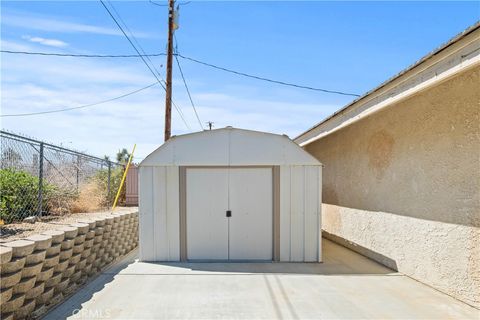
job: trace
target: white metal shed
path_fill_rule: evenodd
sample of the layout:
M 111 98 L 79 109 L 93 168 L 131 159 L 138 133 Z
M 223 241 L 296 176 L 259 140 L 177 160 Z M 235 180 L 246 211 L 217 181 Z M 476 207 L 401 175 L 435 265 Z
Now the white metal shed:
M 139 166 L 140 256 L 141 261 L 218 260 L 321 261 L 321 163 L 286 136 L 227 127 L 220 129 L 189 134 L 173 137 L 143 160 Z

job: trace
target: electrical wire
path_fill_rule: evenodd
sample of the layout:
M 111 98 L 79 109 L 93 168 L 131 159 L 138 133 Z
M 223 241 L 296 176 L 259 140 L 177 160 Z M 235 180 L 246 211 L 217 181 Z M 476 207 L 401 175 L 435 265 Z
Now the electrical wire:
M 349 96 L 360 97 L 360 95 L 341 91 L 323 89 L 286 82 L 246 73 L 223 67 L 189 57 L 176 53 L 175 55 L 181 58 L 219 70 L 246 77 L 277 84 L 320 92 Z M 103 58 L 112 58 L 149 57 L 153 57 L 167 55 L 164 53 L 149 54 L 127 55 L 91 55 L 81 54 L 77 55 L 73 54 L 53 53 L 33 52 L 16 51 L 6 50 L 0 50 L 2 53 L 35 55 L 69 57 Z
M 152 62 L 150 58 L 145 52 L 142 46 L 128 26 L 122 18 L 111 1 L 107 0 L 108 3 L 111 7 L 123 25 L 130 34 L 130 35 L 135 43 L 142 53 L 142 55 L 146 57 L 157 74 L 164 83 L 166 83 L 166 82 L 162 77 L 160 73 L 153 62 Z M 177 106 L 173 100 L 172 98 L 171 101 L 174 106 L 177 110 L 177 111 L 184 120 L 185 117 L 181 108 L 177 107 Z M 191 129 L 189 125 L 186 126 L 188 127 L 190 131 Z
M 150 57 L 146 56 L 146 54 L 139 42 L 133 33 L 123 19 L 111 1 L 107 0 L 108 3 L 115 13 L 119 19 L 120 21 L 129 33 L 131 38 L 132 38 L 135 43 L 142 53 L 143 56 L 146 57 L 151 64 L 156 73 L 165 84 L 165 80 L 162 77 L 160 73 L 153 62 L 151 61 Z
M 113 55 L 91 54 L 78 54 L 56 53 L 34 52 L 20 51 L 4 50 L 0 50 L 0 52 L 5 53 L 13 54 L 36 55 L 47 56 L 70 57 L 93 58 L 138 58 L 140 55 Z M 148 57 L 152 57 L 165 56 L 167 53 L 156 53 L 154 54 L 145 54 L 142 56 Z
M 166 92 L 166 88 L 157 76 L 145 59 L 141 54 L 132 41 L 128 36 L 124 30 L 110 10 L 105 4 L 103 0 L 99 0 L 112 19 L 113 19 L 117 26 L 122 32 L 125 37 L 129 42 L 134 49 L 155 78 Z M 179 108 L 174 104 L 172 99 L 172 105 L 173 103 L 182 120 L 186 126 L 191 132 L 191 129 L 179 110 Z
M 204 129 L 202 123 L 200 119 L 197 111 L 190 93 L 190 91 L 187 85 L 186 80 L 183 73 L 180 63 L 177 56 L 175 54 L 175 57 L 180 73 L 183 80 L 184 85 L 190 101 L 196 117 L 200 126 L 202 130 Z
M 141 54 L 120 25 L 113 15 L 108 9 L 102 0 L 99 0 L 107 10 L 107 11 L 130 43 L 134 48 L 142 59 L 142 61 L 146 64 L 150 71 L 161 85 L 165 91 L 167 91 L 166 87 L 162 83 L 157 76 L 158 75 L 163 82 L 166 83 L 161 76 L 159 72 L 155 67 L 148 56 L 147 58 L 152 65 L 155 73 L 150 66 L 145 60 Z M 143 49 L 130 30 L 119 14 L 111 3 L 109 2 L 110 5 L 117 15 L 126 28 L 130 33 L 132 37 L 139 47 L 142 52 L 145 53 Z M 172 98 L 170 100 L 179 114 L 186 127 L 191 131 L 193 131 L 189 125 L 186 121 L 182 111 L 175 103 Z
M 167 7 L 169 5 L 168 3 L 162 4 L 155 2 L 151 0 L 149 0 L 150 3 L 157 6 L 163 7 Z M 177 4 L 180 6 L 187 5 L 191 3 L 191 1 L 187 1 L 185 2 Z
M 166 84 L 166 81 L 165 81 L 153 62 L 150 58 L 146 53 L 140 43 L 135 36 L 128 26 L 122 18 L 111 1 L 107 0 L 107 1 L 127 30 L 135 43 L 142 53 L 147 59 L 150 63 L 153 68 L 162 81 Z M 183 120 L 187 128 L 191 131 L 193 130 L 191 128 L 185 120 L 185 115 L 184 115 L 182 110 L 176 104 L 171 96 L 170 100 Z M 166 92 L 166 88 L 164 88 L 165 90 Z
M 0 117 L 12 117 L 29 116 L 46 114 L 55 113 L 74 110 L 86 108 L 95 106 L 113 101 L 129 96 L 142 91 L 150 88 L 156 85 L 158 85 L 158 81 L 144 87 L 127 93 L 116 97 L 89 104 L 75 107 L 64 108 L 62 109 L 44 111 L 38 112 L 26 113 L 14 114 L 10 114 L 0 115 Z
M 307 86 L 299 85 L 282 81 L 276 80 L 249 74 L 222 67 L 198 60 L 193 58 L 187 57 L 178 53 L 175 55 L 184 59 L 200 64 L 220 70 L 238 75 L 255 79 L 269 82 L 293 87 L 311 90 L 342 95 L 360 97 L 360 95 L 356 94 L 324 89 Z
M 175 54 L 175 59 L 181 75 L 184 85 L 190 101 L 196 117 L 200 126 L 202 130 L 204 129 L 195 106 L 188 87 L 184 74 L 177 56 Z M 176 36 L 174 32 L 173 37 L 174 35 L 174 42 L 175 46 L 174 51 L 176 54 L 178 51 L 178 41 Z
M 151 0 L 149 0 L 150 3 L 154 5 L 164 7 L 168 6 L 168 3 L 163 4 L 157 3 Z
M 165 82 L 160 73 L 155 66 L 155 64 L 151 61 L 150 57 L 146 54 L 143 48 L 133 33 L 129 28 L 128 26 L 122 18 L 118 11 L 116 9 L 112 2 L 107 0 L 108 3 L 114 11 L 120 21 L 130 34 L 130 35 L 142 53 L 143 56 L 146 57 L 159 77 L 161 78 L 163 82 Z

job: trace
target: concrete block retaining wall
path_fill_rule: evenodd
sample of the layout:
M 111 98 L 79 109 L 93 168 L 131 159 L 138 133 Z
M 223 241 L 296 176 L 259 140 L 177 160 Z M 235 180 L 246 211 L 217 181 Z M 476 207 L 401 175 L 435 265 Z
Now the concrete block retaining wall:
M 1 319 L 23 319 L 29 317 L 36 318 L 45 313 L 48 308 L 60 302 L 67 296 L 74 292 L 91 277 L 98 273 L 110 263 L 137 247 L 138 243 L 138 212 L 106 215 L 102 217 L 67 225 L 59 225 L 55 230 L 51 230 L 21 240 L 17 240 L 0 244 L 0 256 L 1 290 L 0 301 Z

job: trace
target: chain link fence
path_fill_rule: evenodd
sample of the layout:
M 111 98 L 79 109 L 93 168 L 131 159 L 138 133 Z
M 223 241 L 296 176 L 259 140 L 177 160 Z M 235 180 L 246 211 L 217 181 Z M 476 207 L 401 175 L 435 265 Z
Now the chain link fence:
M 114 162 L 58 146 L 0 130 L 0 219 L 5 223 L 20 221 L 27 217 L 35 216 L 60 215 L 76 212 L 92 211 L 104 208 L 110 205 L 115 193 L 118 189 L 124 166 Z

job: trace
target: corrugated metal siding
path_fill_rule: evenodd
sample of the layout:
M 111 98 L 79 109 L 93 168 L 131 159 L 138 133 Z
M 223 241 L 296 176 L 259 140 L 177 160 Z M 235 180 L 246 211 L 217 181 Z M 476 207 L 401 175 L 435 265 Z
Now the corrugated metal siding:
M 287 165 L 280 168 L 280 261 L 322 261 L 321 248 L 321 200 L 322 166 L 291 166 Z M 145 261 L 176 261 L 180 260 L 179 183 L 179 166 L 159 166 L 157 167 L 140 167 L 140 246 L 140 260 Z
M 180 257 L 179 210 L 179 167 L 140 167 L 140 204 L 139 208 L 140 228 L 140 259 L 143 261 L 179 261 Z
M 126 179 L 126 205 L 129 206 L 138 206 L 138 169 L 135 165 L 131 165 L 128 171 Z
M 322 261 L 321 248 L 321 184 L 322 186 L 321 166 L 280 166 L 280 261 Z

